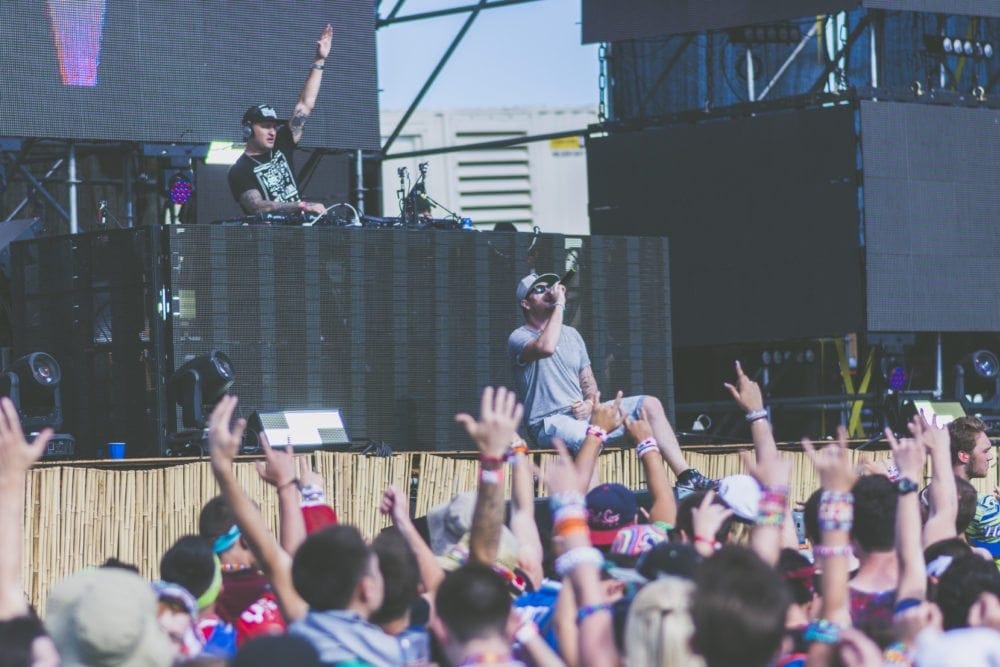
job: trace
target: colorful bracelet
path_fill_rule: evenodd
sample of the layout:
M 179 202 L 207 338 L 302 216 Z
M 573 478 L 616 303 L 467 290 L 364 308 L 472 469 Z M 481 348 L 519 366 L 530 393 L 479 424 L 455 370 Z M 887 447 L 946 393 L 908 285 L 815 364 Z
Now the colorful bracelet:
M 847 557 L 852 555 L 853 551 L 850 545 L 838 545 L 834 546 L 822 545 L 817 545 L 813 547 L 813 553 L 816 558 L 828 558 L 844 556 Z
M 824 491 L 821 495 L 818 511 L 818 525 L 822 531 L 829 531 L 838 530 L 849 531 L 853 525 L 854 505 L 853 494 Z
M 502 468 L 498 469 L 490 469 L 483 467 L 480 471 L 479 480 L 481 484 L 499 485 L 503 482 L 504 472 Z
M 596 437 L 602 445 L 606 442 L 608 435 L 604 429 L 591 423 L 586 430 L 586 437 Z
M 761 493 L 758 505 L 758 512 L 756 520 L 756 525 L 779 526 L 783 524 L 787 510 L 789 489 L 785 487 L 761 487 Z
M 640 442 L 636 446 L 636 453 L 638 458 L 641 459 L 646 454 L 654 451 L 659 452 L 658 444 L 654 437 L 649 437 Z
M 510 445 L 504 457 L 505 461 L 509 462 L 516 458 L 519 455 L 527 455 L 530 451 L 525 441 L 521 438 L 517 438 Z
M 765 409 L 760 409 L 747 412 L 745 418 L 748 423 L 752 423 L 759 420 L 768 418 L 768 411 Z
M 602 612 L 611 611 L 611 605 L 607 603 L 598 603 L 600 604 L 589 605 L 579 608 L 577 615 L 577 622 L 578 624 L 596 613 Z
M 577 567 L 584 564 L 591 565 L 598 569 L 604 564 L 604 559 L 600 551 L 592 547 L 578 547 L 568 551 L 557 558 L 554 563 L 554 569 L 559 576 L 565 578 Z
M 570 517 L 558 522 L 554 526 L 554 534 L 560 537 L 567 537 L 584 533 L 589 533 L 589 528 L 586 519 L 575 517 Z
M 817 642 L 827 644 L 835 644 L 839 643 L 841 628 L 834 623 L 826 619 L 817 619 L 808 625 L 803 635 L 805 642 Z

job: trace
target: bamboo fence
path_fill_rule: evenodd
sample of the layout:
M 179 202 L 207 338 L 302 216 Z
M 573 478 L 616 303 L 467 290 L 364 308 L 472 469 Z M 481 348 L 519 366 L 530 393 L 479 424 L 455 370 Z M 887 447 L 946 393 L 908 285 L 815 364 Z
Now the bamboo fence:
M 145 577 L 157 578 L 160 557 L 179 536 L 196 533 L 200 507 L 218 492 L 208 462 L 201 461 L 143 469 L 107 469 L 75 465 L 37 467 L 27 476 L 23 580 L 30 601 L 44 614 L 44 599 L 52 584 L 81 568 L 99 565 L 111 556 L 137 566 Z M 341 522 L 352 524 L 370 538 L 390 523 L 377 509 L 388 483 L 411 494 L 413 514 L 421 516 L 434 506 L 448 501 L 455 493 L 476 490 L 479 463 L 470 456 L 405 452 L 388 457 L 370 457 L 352 454 L 317 452 L 310 455 L 313 468 L 324 478 L 327 495 Z M 632 449 L 604 451 L 598 462 L 600 480 L 640 489 L 645 487 L 644 472 Z M 235 474 L 250 497 L 257 502 L 270 528 L 277 534 L 277 494 L 257 476 L 253 462 L 237 462 Z M 711 478 L 744 472 L 738 452 L 708 453 L 686 451 L 687 462 Z M 781 455 L 793 461 L 791 499 L 803 502 L 820 482 L 807 458 L 800 452 L 785 451 Z M 992 492 L 998 482 L 996 466 L 988 478 L 973 481 L 980 493 Z M 543 452 L 532 455 L 543 479 L 554 454 Z M 850 452 L 856 462 L 887 458 L 887 452 Z M 540 497 L 548 494 L 541 480 L 536 487 Z M 510 497 L 510 475 L 506 476 L 506 496 Z

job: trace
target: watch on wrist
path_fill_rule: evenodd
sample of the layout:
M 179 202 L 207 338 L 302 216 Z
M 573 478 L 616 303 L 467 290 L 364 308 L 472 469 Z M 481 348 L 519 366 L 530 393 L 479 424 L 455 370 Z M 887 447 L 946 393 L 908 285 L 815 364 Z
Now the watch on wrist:
M 895 481 L 894 485 L 898 494 L 903 495 L 917 491 L 919 487 L 915 481 L 905 477 L 901 477 Z

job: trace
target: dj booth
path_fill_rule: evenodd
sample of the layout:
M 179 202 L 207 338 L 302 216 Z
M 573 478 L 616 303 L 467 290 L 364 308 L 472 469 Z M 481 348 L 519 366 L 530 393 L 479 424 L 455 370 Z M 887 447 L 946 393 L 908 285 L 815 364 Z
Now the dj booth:
M 126 441 L 128 457 L 160 456 L 172 451 L 180 414 L 167 395 L 166 384 L 175 369 L 194 356 L 220 349 L 231 358 L 241 411 L 335 408 L 341 411 L 353 441 L 384 441 L 397 450 L 457 450 L 471 446 L 453 420 L 455 412 L 477 412 L 480 391 L 485 385 L 513 383 L 506 351 L 507 335 L 523 321 L 513 292 L 520 277 L 532 270 L 561 272 L 573 265 L 580 271 L 570 292 L 567 319 L 586 339 L 599 384 L 608 395 L 614 390 L 658 395 L 669 408 L 673 401 L 668 250 L 666 239 L 393 228 L 395 227 L 224 225 L 155 226 L 22 241 L 11 245 L 16 355 L 40 350 L 52 354 L 62 367 L 63 430 L 77 437 L 76 457 L 93 458 L 111 441 Z

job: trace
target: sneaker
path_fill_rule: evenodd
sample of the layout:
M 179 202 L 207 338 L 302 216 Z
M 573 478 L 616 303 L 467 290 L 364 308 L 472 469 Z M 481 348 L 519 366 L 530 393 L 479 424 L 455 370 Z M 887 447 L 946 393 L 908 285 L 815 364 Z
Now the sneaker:
M 678 501 L 695 492 L 703 490 L 717 490 L 719 485 L 719 480 L 709 478 L 700 473 L 696 468 L 688 468 L 679 475 L 675 487 L 675 495 Z

